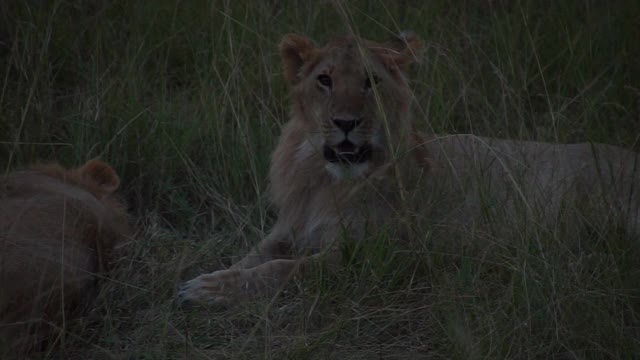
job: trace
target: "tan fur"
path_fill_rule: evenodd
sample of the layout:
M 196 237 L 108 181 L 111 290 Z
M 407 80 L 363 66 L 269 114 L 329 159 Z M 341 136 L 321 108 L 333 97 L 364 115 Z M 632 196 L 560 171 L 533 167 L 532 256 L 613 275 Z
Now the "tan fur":
M 395 238 L 405 238 L 416 234 L 417 224 L 426 220 L 437 228 L 468 230 L 483 218 L 482 199 L 488 199 L 497 216 L 510 217 L 519 207 L 529 207 L 530 220 L 538 219 L 539 205 L 550 209 L 541 211 L 552 223 L 565 198 L 589 195 L 611 199 L 608 205 L 628 221 L 629 228 L 638 227 L 639 190 L 632 187 L 640 183 L 640 167 L 637 154 L 606 145 L 559 145 L 486 139 L 469 136 L 424 137 L 415 132 L 409 112 L 411 96 L 404 71 L 420 51 L 421 42 L 413 33 L 405 33 L 392 41 L 380 43 L 348 37 L 336 39 L 319 48 L 300 35 L 285 35 L 280 45 L 284 74 L 291 87 L 292 112 L 290 121 L 285 125 L 272 157 L 270 179 L 272 200 L 278 209 L 278 219 L 269 235 L 244 258 L 229 269 L 202 275 L 186 283 L 179 292 L 180 300 L 225 302 L 269 293 L 280 288 L 292 274 L 306 266 L 310 258 L 327 251 L 330 262 L 338 262 L 334 246 L 345 232 L 352 238 L 366 240 L 366 227 L 391 229 Z M 372 145 L 371 157 L 367 162 L 336 165 L 328 149 L 339 149 L 340 142 L 348 138 L 355 146 Z M 336 120 L 359 119 L 353 129 L 344 131 Z M 370 89 L 365 89 L 366 79 L 374 76 L 380 81 Z
M 116 248 L 125 241 L 129 233 L 124 203 L 113 194 L 121 182 L 113 169 L 106 164 L 92 159 L 79 168 L 68 170 L 56 164 L 38 165 L 0 177 L 0 333 L 4 341 L 10 341 L 12 349 L 32 347 L 45 338 L 50 324 L 60 327 L 80 311 L 84 304 L 91 300 L 98 279 L 97 274 L 108 268 L 114 258 Z

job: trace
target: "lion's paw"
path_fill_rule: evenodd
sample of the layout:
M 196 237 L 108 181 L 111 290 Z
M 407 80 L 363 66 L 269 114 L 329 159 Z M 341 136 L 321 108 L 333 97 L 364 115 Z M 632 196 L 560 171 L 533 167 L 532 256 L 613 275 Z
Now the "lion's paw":
M 178 303 L 181 305 L 186 305 L 194 303 L 198 303 L 212 305 L 228 305 L 234 302 L 248 299 L 254 295 L 257 289 L 246 270 L 222 270 L 207 274 L 203 274 L 182 284 L 178 290 Z

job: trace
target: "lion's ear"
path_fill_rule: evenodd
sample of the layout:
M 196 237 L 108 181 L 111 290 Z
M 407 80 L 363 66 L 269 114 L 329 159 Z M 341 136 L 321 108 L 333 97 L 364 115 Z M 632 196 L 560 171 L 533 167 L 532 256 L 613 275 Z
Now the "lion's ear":
M 309 60 L 313 52 L 314 47 L 310 40 L 303 36 L 295 34 L 287 34 L 282 39 L 279 46 L 279 50 L 283 65 L 284 76 L 291 85 L 294 85 L 299 82 L 300 70 L 304 63 Z
M 115 192 L 120 187 L 120 179 L 114 170 L 107 164 L 101 161 L 93 159 L 86 162 L 79 170 L 79 172 L 83 178 L 89 180 L 96 185 L 103 191 L 108 194 Z
M 406 30 L 386 42 L 382 48 L 374 50 L 375 52 L 379 54 L 385 63 L 389 66 L 396 66 L 404 70 L 410 65 L 420 60 L 422 55 L 424 45 L 420 37 L 410 30 Z

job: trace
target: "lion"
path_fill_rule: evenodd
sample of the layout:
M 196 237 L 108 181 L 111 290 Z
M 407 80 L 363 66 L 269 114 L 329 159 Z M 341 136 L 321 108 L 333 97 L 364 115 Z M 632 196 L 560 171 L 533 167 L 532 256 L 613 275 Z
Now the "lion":
M 0 333 L 9 351 L 33 349 L 45 343 L 51 326 L 64 328 L 66 321 L 79 314 L 92 299 L 101 273 L 110 267 L 118 253 L 118 249 L 129 236 L 128 218 L 124 201 L 114 194 L 120 184 L 120 178 L 109 165 L 97 160 L 90 160 L 79 168 L 67 169 L 57 164 L 38 165 L 0 177 Z
M 460 238 L 473 229 L 491 230 L 491 217 L 512 219 L 514 227 L 522 225 L 522 221 L 553 227 L 571 204 L 585 204 L 623 220 L 626 229 L 635 233 L 640 227 L 640 188 L 640 162 L 637 154 L 614 146 L 595 144 L 564 145 L 491 139 L 467 135 L 427 136 L 416 131 L 415 119 L 410 114 L 412 96 L 407 77 L 407 68 L 418 59 L 423 43 L 415 33 L 407 31 L 383 44 L 350 36 L 337 38 L 321 47 L 315 47 L 307 37 L 294 34 L 285 35 L 279 46 L 285 78 L 290 85 L 291 117 L 284 127 L 272 156 L 269 175 L 271 200 L 278 210 L 276 222 L 268 235 L 246 256 L 228 269 L 198 276 L 182 285 L 178 292 L 179 301 L 229 303 L 271 294 L 282 288 L 290 277 L 306 269 L 312 259 L 322 256 L 332 266 L 340 266 L 339 240 L 348 237 L 366 241 L 367 235 L 387 228 L 396 239 L 419 236 L 423 230 L 417 224 L 427 219 L 445 237 L 458 230 Z M 513 214 L 517 210 L 525 210 L 527 215 L 520 223 Z

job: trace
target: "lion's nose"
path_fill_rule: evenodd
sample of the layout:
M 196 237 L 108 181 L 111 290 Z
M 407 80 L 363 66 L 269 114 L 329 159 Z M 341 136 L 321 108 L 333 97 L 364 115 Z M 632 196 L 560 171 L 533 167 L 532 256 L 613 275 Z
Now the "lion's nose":
M 362 119 L 360 118 L 353 118 L 349 119 L 341 118 L 333 118 L 332 120 L 335 125 L 340 129 L 346 133 L 348 133 L 361 123 Z

